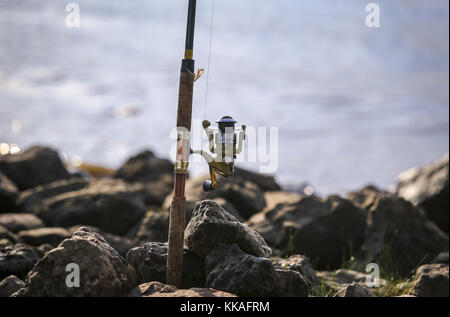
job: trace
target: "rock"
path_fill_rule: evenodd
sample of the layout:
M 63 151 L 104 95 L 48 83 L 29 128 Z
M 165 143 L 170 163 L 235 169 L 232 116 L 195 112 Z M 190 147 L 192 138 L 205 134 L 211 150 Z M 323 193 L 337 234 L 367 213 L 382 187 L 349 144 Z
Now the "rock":
M 0 171 L 0 212 L 10 212 L 16 210 L 16 200 L 18 196 L 18 190 L 15 184 L 5 175 Z
M 0 156 L 0 171 L 4 173 L 21 191 L 58 180 L 71 178 L 71 176 L 62 163 L 57 152 L 49 148 L 40 146 L 35 146 L 19 154 L 9 154 Z
M 25 243 L 32 246 L 39 246 L 45 244 L 49 244 L 56 247 L 59 243 L 63 240 L 71 236 L 70 232 L 67 229 L 55 227 L 45 227 L 43 228 L 33 229 L 21 231 L 18 234 L 19 239 Z
M 0 283 L 0 297 L 8 297 L 20 289 L 25 286 L 25 283 L 15 275 L 11 275 L 3 279 Z
M 274 288 L 272 292 L 272 296 L 281 297 L 307 297 L 310 289 L 310 285 L 308 281 L 297 271 L 290 270 L 276 269 L 276 276 L 275 281 Z
M 264 257 L 268 257 L 271 253 L 271 249 L 267 245 L 262 237 L 256 232 L 245 225 L 240 223 L 235 217 L 230 214 L 216 202 L 212 200 L 205 200 L 197 203 L 193 215 L 185 230 L 185 242 L 188 248 L 199 255 L 204 256 L 208 254 L 214 247 L 221 243 L 230 244 L 236 243 L 243 251 L 252 255 Z
M 209 192 L 203 192 L 203 182 L 208 177 L 200 177 L 193 179 L 188 179 L 186 183 L 186 197 L 188 214 L 192 210 L 189 206 L 194 206 L 198 201 L 210 199 L 213 200 L 220 198 L 225 199 L 227 203 L 232 205 L 239 215 L 237 218 L 242 217 L 243 219 L 247 219 L 252 215 L 263 210 L 265 208 L 266 204 L 264 193 L 258 186 L 246 180 L 237 179 L 233 178 L 229 180 L 220 177 L 217 181 L 219 185 L 217 189 Z M 172 201 L 172 194 L 165 198 L 166 199 L 163 205 L 168 210 Z M 219 203 L 224 204 L 221 200 Z
M 43 257 L 45 254 L 46 253 L 54 248 L 55 247 L 49 244 L 43 244 L 41 245 L 37 248 L 37 250 L 40 254 L 40 257 Z
M 309 287 L 317 283 L 317 276 L 315 270 L 314 270 L 308 257 L 301 255 L 293 255 L 288 258 L 284 259 L 280 258 L 272 258 L 272 260 L 276 269 L 289 270 L 297 271 L 303 276 L 307 283 Z
M 243 222 L 246 220 L 240 215 L 238 210 L 234 207 L 234 205 L 223 198 L 219 197 L 215 197 L 215 198 L 210 199 L 216 201 L 220 206 L 226 210 L 235 217 L 238 221 Z M 187 199 L 186 202 L 186 217 L 185 224 L 189 223 L 196 205 L 198 201 Z M 172 205 L 173 195 L 168 195 L 170 196 L 167 196 L 163 204 L 163 209 L 168 212 L 170 211 L 171 203 Z
M 449 297 L 449 268 L 448 264 L 427 264 L 421 266 L 417 269 L 413 283 L 412 290 L 412 294 L 418 297 Z
M 65 240 L 56 248 L 47 253 L 34 267 L 27 277 L 26 286 L 13 295 L 19 297 L 48 297 L 83 296 L 117 296 L 126 295 L 137 286 L 135 271 L 99 234 L 90 232 L 87 228 L 79 228 L 71 238 Z M 66 271 L 66 266 L 72 262 L 79 266 L 80 287 L 67 287 L 66 278 L 73 270 Z
M 236 297 L 236 295 L 229 293 L 208 288 L 177 289 L 175 286 L 169 285 L 164 284 L 159 282 L 154 281 L 146 283 L 140 285 L 131 292 L 130 291 L 129 297 Z
M 32 214 L 14 213 L 7 213 L 5 214 L 0 214 L 0 224 L 6 228 L 11 232 L 16 233 L 20 231 L 27 230 L 42 228 L 44 224 L 41 219 Z
M 431 263 L 436 263 L 449 264 L 449 252 L 440 252 Z
M 282 250 L 284 255 L 294 254 L 303 254 L 309 257 L 315 264 L 317 268 L 336 268 L 341 266 L 343 259 L 348 258 L 351 253 L 348 249 L 358 250 L 364 240 L 365 220 L 365 213 L 349 201 L 335 196 L 328 197 L 325 201 L 313 196 L 306 196 L 293 203 L 285 203 L 279 204 L 271 210 L 264 212 L 261 216 L 255 215 L 247 223 L 250 227 L 260 233 L 270 246 Z
M 439 226 L 443 230 L 448 233 L 449 231 L 449 156 L 447 155 L 438 161 L 426 166 L 411 169 L 399 175 L 397 183 L 394 190 L 401 197 L 411 202 L 415 205 L 425 210 L 427 217 Z
M 101 235 L 108 243 L 111 247 L 117 251 L 121 256 L 125 257 L 128 251 L 132 248 L 136 246 L 136 243 L 128 238 L 119 236 L 105 232 L 97 228 L 92 226 L 87 226 L 77 225 L 68 229 L 71 235 L 77 230 L 81 227 L 86 227 L 89 231 L 97 233 Z
M 136 244 L 141 244 L 149 241 L 154 242 L 166 242 L 168 238 L 169 218 L 169 212 L 164 210 L 157 211 L 151 210 L 146 212 L 146 214 L 143 219 L 139 222 L 137 226 L 130 231 L 127 235 L 127 237 L 136 241 Z
M 363 286 L 358 283 L 352 283 L 341 290 L 334 296 L 337 297 L 375 297 L 375 295 L 370 292 L 370 290 Z
M 145 212 L 144 196 L 140 184 L 128 184 L 121 180 L 107 179 L 100 179 L 91 182 L 88 187 L 76 191 L 64 193 L 44 200 L 40 203 L 32 206 L 31 211 L 35 213 L 39 218 L 43 219 L 47 226 L 58 227 L 68 227 L 76 225 L 89 225 L 97 227 L 103 231 L 119 235 L 124 235 L 144 216 Z
M 0 224 L 0 240 L 4 241 L 2 240 L 8 241 L 8 244 L 15 243 L 17 242 L 18 238 L 18 237 L 7 229 L 7 228 Z
M 76 191 L 83 189 L 89 186 L 89 181 L 86 179 L 78 177 L 56 181 L 48 184 L 38 186 L 21 192 L 18 199 L 17 203 L 20 210 L 31 213 L 35 212 L 34 207 L 38 205 L 43 201 L 65 193 Z
M 372 202 L 368 206 L 367 230 L 364 243 L 361 249 L 361 253 L 357 256 L 358 262 L 365 266 L 368 263 L 376 263 L 385 270 L 396 276 L 409 276 L 411 271 L 422 263 L 428 263 L 436 257 L 440 252 L 447 251 L 449 243 L 447 234 L 445 234 L 430 221 L 415 207 L 409 202 L 390 193 L 383 193 L 377 192 L 370 199 Z
M 238 167 L 234 167 L 233 178 L 239 178 L 243 180 L 247 180 L 257 185 L 261 190 L 266 191 L 278 191 L 281 189 L 280 185 L 275 182 L 274 177 L 270 175 L 251 172 L 247 170 Z
M 389 192 L 380 189 L 373 185 L 364 186 L 361 190 L 349 193 L 347 198 L 352 201 L 355 205 L 361 208 L 366 211 L 374 204 L 379 194 L 388 194 Z
M 270 296 L 274 291 L 277 275 L 271 261 L 267 258 L 259 257 L 244 253 L 236 244 L 226 245 L 221 243 L 207 255 L 205 259 L 206 285 L 208 287 L 229 292 L 241 296 Z
M 129 159 L 125 164 L 116 171 L 114 177 L 123 179 L 129 182 L 147 182 L 159 180 L 163 176 L 168 174 L 172 176 L 174 167 L 172 161 L 165 159 L 160 159 L 155 156 L 153 152 L 146 150 Z
M 303 196 L 297 193 L 280 191 L 268 191 L 263 194 L 265 195 L 264 196 L 266 201 L 266 205 L 265 210 L 270 210 L 277 206 L 278 204 L 282 204 L 282 203 L 286 204 L 298 202 L 302 197 Z
M 135 268 L 140 283 L 146 282 L 157 281 L 164 283 L 166 276 L 166 270 L 167 252 L 168 248 L 167 243 L 150 242 L 138 247 L 131 249 L 127 254 L 127 262 Z M 203 258 L 196 255 L 185 248 L 183 258 L 183 263 L 182 288 L 199 287 L 204 287 L 205 283 L 205 275 Z
M 35 248 L 21 244 L 16 244 L 14 245 L 11 244 L 1 247 L 0 252 L 0 280 L 10 275 L 15 275 L 21 278 L 25 277 L 27 273 L 31 270 L 35 263 L 39 260 L 40 256 L 38 252 Z

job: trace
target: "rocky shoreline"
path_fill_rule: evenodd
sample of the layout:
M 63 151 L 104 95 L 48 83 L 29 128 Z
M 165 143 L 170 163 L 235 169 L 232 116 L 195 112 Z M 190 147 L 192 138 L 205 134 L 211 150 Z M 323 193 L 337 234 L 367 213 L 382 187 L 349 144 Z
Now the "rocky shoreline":
M 224 297 L 231 296 L 291 296 L 296 297 L 317 296 L 358 297 L 389 296 L 449 296 L 448 267 L 449 160 L 448 155 L 432 164 L 402 173 L 389 191 L 369 186 L 351 193 L 345 197 L 331 195 L 325 198 L 284 192 L 272 177 L 238 169 L 230 182 L 220 181 L 218 190 L 205 193 L 202 189 L 203 178 L 189 178 L 186 185 L 187 206 L 183 279 L 181 289 L 165 284 L 169 209 L 172 193 L 173 164 L 168 160 L 159 158 L 147 150 L 131 158 L 109 177 L 84 172 L 69 173 L 55 150 L 37 145 L 22 153 L 0 156 L 0 296 L 106 296 L 159 297 L 202 296 Z M 379 287 L 368 287 L 366 266 L 376 262 L 380 271 Z M 67 266 L 74 262 L 79 268 L 79 287 L 67 287 Z

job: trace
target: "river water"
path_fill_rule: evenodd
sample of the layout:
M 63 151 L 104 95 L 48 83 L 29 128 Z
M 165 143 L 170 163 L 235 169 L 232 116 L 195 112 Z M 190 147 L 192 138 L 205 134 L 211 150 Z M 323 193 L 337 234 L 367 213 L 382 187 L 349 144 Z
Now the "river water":
M 283 184 L 311 183 L 320 194 L 343 193 L 369 183 L 388 187 L 400 171 L 437 159 L 449 151 L 449 56 L 448 47 L 449 5 L 447 0 L 396 0 L 376 1 L 380 8 L 380 28 L 368 28 L 365 23 L 367 1 L 307 0 L 215 0 L 215 7 L 206 119 L 214 120 L 226 113 L 250 127 L 278 127 L 278 141 L 276 178 Z M 69 157 L 115 168 L 140 149 L 149 148 L 160 156 L 167 157 L 174 141 L 169 136 L 175 122 L 180 61 L 183 51 L 187 1 L 138 0 L 128 1 L 118 0 L 74 1 L 80 7 L 80 28 L 66 27 L 66 0 L 0 0 L 0 142 L 15 143 L 24 148 L 37 143 L 53 146 Z M 208 62 L 211 1 L 199 0 L 194 53 L 197 67 L 207 69 Z M 200 120 L 205 117 L 206 73 L 195 85 L 193 117 Z M 192 175 L 205 173 L 208 169 L 202 162 L 190 165 Z M 262 162 L 248 162 L 240 165 L 256 171 L 262 166 Z

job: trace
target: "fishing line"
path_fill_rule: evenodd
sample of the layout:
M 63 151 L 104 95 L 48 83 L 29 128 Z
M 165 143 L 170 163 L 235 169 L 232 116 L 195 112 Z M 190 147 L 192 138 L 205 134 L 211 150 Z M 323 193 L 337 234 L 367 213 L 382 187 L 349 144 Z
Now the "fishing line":
M 208 98 L 209 83 L 210 67 L 211 58 L 212 42 L 213 26 L 214 16 L 214 12 L 215 0 L 212 0 L 211 18 L 210 27 L 210 38 L 209 45 L 208 60 L 207 73 L 206 84 L 205 99 L 204 112 L 203 119 L 207 118 L 206 117 L 206 114 Z

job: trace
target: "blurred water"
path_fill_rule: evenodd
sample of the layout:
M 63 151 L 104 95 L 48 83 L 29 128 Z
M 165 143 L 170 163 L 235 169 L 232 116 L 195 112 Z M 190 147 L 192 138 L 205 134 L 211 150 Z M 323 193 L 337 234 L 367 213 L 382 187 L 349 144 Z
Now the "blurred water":
M 275 126 L 279 128 L 279 166 L 276 176 L 283 183 L 311 182 L 321 193 L 349 191 L 370 182 L 383 186 L 390 185 L 397 173 L 410 167 L 435 160 L 449 150 L 448 39 L 448 0 L 395 0 L 377 1 L 381 8 L 381 29 L 365 27 L 365 1 L 309 0 L 216 0 L 207 118 L 214 120 L 225 113 L 250 126 Z M 18 0 L 0 0 L 0 142 L 18 143 L 22 148 L 37 143 L 50 144 L 70 156 L 80 156 L 86 161 L 116 168 L 129 156 L 144 148 L 152 148 L 157 154 L 168 157 L 173 140 L 168 137 L 175 121 L 180 60 L 183 54 L 187 1 L 137 0 L 77 0 L 81 10 L 81 28 L 66 28 L 66 1 Z M 199 0 L 195 44 L 196 67 L 207 67 L 211 1 Z M 195 118 L 203 119 L 206 82 L 205 76 L 196 83 L 193 114 Z M 206 173 L 207 167 L 200 163 L 191 165 L 192 174 Z M 249 164 L 244 167 L 257 170 L 258 164 Z

